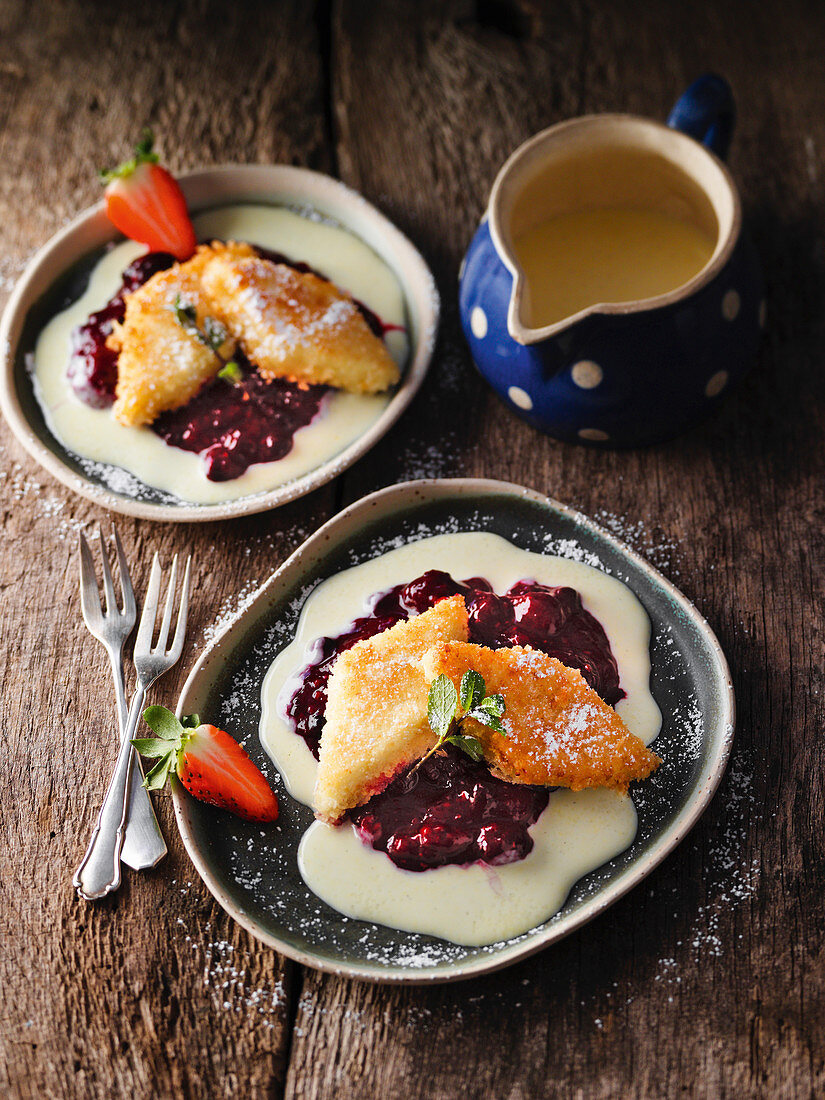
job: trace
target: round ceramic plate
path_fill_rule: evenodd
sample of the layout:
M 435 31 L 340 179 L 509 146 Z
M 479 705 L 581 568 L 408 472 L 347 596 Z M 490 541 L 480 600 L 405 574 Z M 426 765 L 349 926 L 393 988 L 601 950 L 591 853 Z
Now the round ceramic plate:
M 26 361 L 45 322 L 79 296 L 93 264 L 118 235 L 103 213 L 102 203 L 84 212 L 35 254 L 17 284 L 0 321 L 0 347 L 3 357 L 0 399 L 4 415 L 19 441 L 43 467 L 79 494 L 117 512 L 155 520 L 180 521 L 208 521 L 268 510 L 301 496 L 333 479 L 371 448 L 389 430 L 409 404 L 422 383 L 432 355 L 439 317 L 439 300 L 433 277 L 423 258 L 406 237 L 362 197 L 331 177 L 296 167 L 247 165 L 211 168 L 179 177 L 192 213 L 242 202 L 255 202 L 313 212 L 343 227 L 365 242 L 395 272 L 404 293 L 410 349 L 402 380 L 382 414 L 364 433 L 342 451 L 304 475 L 268 491 L 217 504 L 197 505 L 177 500 L 146 485 L 126 496 L 111 489 L 120 480 L 109 466 L 94 476 L 51 434 L 36 398 Z
M 423 983 L 456 980 L 503 967 L 560 939 L 603 911 L 651 872 L 684 837 L 707 805 L 722 776 L 731 747 L 734 718 L 733 692 L 726 661 L 708 624 L 685 598 L 644 560 L 580 514 L 534 492 L 502 482 L 482 480 L 413 481 L 374 493 L 339 514 L 308 539 L 270 578 L 198 662 L 188 678 L 179 701 L 178 714 L 196 712 L 232 730 L 271 779 L 277 777 L 258 740 L 262 681 L 274 657 L 292 640 L 304 598 L 320 580 L 404 543 L 449 531 L 484 531 L 499 534 L 526 550 L 571 557 L 603 569 L 627 584 L 644 606 L 651 620 L 651 691 L 665 718 L 654 747 L 664 762 L 649 780 L 632 791 L 639 815 L 638 835 L 630 849 L 575 884 L 561 911 L 540 926 L 512 940 L 478 948 L 461 947 L 430 937 L 345 918 L 308 891 L 298 872 L 296 848 L 313 815 L 276 785 L 282 807 L 278 823 L 266 826 L 247 824 L 193 800 L 177 782 L 174 786 L 175 809 L 183 841 L 201 877 L 222 907 L 257 938 L 307 966 L 373 981 Z

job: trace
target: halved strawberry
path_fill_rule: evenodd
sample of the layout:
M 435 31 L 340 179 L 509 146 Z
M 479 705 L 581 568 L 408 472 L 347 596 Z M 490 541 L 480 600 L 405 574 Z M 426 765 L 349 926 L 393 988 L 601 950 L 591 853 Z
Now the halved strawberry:
M 144 718 L 157 736 L 150 738 L 136 738 L 131 742 L 141 755 L 158 759 L 146 776 L 143 784 L 150 790 L 164 787 L 169 771 L 174 767 L 179 779 L 190 793 L 200 800 L 229 811 L 246 820 L 266 822 L 277 820 L 279 803 L 264 777 L 243 748 L 226 732 L 208 724 L 201 724 L 197 715 L 185 717 L 182 724 L 168 708 L 153 706 L 144 710 Z
M 110 221 L 126 236 L 145 245 L 152 251 L 163 251 L 171 253 L 180 261 L 188 259 L 195 252 L 196 240 L 185 198 L 177 182 L 167 170 L 158 164 L 158 156 L 153 150 L 154 136 L 147 129 L 136 148 L 134 157 L 116 168 L 101 173 L 101 180 L 106 183 L 105 200 L 105 212 Z

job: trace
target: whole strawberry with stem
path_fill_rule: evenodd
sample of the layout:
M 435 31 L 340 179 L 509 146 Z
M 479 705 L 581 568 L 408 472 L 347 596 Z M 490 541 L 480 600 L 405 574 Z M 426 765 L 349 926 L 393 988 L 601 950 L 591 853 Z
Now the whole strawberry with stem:
M 125 236 L 147 246 L 151 250 L 171 253 L 180 261 L 188 259 L 195 251 L 197 242 L 185 198 L 178 183 L 168 171 L 158 163 L 158 154 L 153 151 L 154 139 L 151 130 L 145 130 L 132 158 L 116 168 L 99 173 L 106 186 L 104 199 L 106 216 Z
M 146 775 L 143 785 L 151 790 L 163 788 L 170 771 L 174 771 L 181 782 L 195 798 L 231 812 L 248 821 L 273 822 L 278 818 L 278 803 L 264 776 L 249 757 L 245 749 L 226 732 L 208 724 L 201 724 L 198 715 L 186 716 L 181 722 L 167 707 L 149 706 L 142 715 L 156 737 L 133 739 L 132 744 L 142 756 L 153 758 L 157 761 Z

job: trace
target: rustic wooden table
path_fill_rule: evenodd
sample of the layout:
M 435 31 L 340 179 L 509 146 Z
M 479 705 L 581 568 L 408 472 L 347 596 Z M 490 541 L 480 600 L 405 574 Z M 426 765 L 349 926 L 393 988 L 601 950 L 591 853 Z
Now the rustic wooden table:
M 486 475 L 527 484 L 584 510 L 635 545 L 685 591 L 715 627 L 732 665 L 740 713 L 734 756 L 721 790 L 696 830 L 648 880 L 602 917 L 546 953 L 487 979 L 432 989 L 381 988 L 327 977 L 287 962 L 234 926 L 202 886 L 177 837 L 168 796 L 158 798 L 171 856 L 151 875 L 130 875 L 118 896 L 97 906 L 79 902 L 69 883 L 111 759 L 109 675 L 104 656 L 80 623 L 76 578 L 76 532 L 110 519 L 41 472 L 2 427 L 0 587 L 4 671 L 0 881 L 0 1092 L 15 1097 L 587 1097 L 805 1097 L 825 1094 L 823 859 L 823 502 L 825 215 L 825 7 L 791 0 L 775 5 L 496 0 L 210 4 L 3 0 L 0 6 L 0 293 L 5 299 L 29 254 L 97 195 L 96 168 L 122 158 L 140 125 L 150 122 L 174 168 L 229 161 L 295 163 L 333 173 L 363 192 L 412 237 L 436 271 L 445 305 L 441 342 L 425 390 L 388 439 L 337 482 L 279 511 L 220 526 L 167 526 L 119 521 L 130 558 L 145 579 L 151 550 L 194 552 L 197 569 L 187 666 L 214 625 L 321 522 L 371 489 L 422 475 Z M 455 290 L 458 265 L 500 163 L 521 140 L 549 123 L 587 111 L 626 110 L 662 118 L 683 86 L 708 68 L 729 76 L 741 109 L 731 163 L 766 274 L 770 323 L 758 367 L 708 422 L 670 445 L 608 454 L 555 443 L 510 416 L 474 374 L 458 329 Z M 162 691 L 171 702 L 184 671 Z

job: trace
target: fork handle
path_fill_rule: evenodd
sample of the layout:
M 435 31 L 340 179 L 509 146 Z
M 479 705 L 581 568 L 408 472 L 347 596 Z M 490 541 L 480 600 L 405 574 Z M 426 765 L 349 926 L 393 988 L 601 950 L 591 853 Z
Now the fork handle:
M 147 689 L 140 684 L 135 692 L 112 776 L 86 853 L 74 876 L 73 883 L 81 896 L 89 900 L 98 899 L 117 889 L 121 882 L 120 859 L 127 809 L 132 757 L 131 739 L 134 735 Z
M 156 866 L 168 851 L 151 800 L 149 792 L 143 785 L 143 774 L 138 756 L 133 748 L 132 757 L 127 816 L 121 856 L 121 861 L 134 870 L 146 870 Z
M 167 848 L 147 789 L 143 787 L 143 774 L 137 755 L 133 748 L 127 814 L 121 856 L 121 860 L 134 870 L 144 870 L 155 866 L 167 853 Z M 123 736 L 128 720 L 129 711 L 125 696 L 122 649 L 119 653 L 110 649 L 110 654 L 117 706 L 119 734 Z

